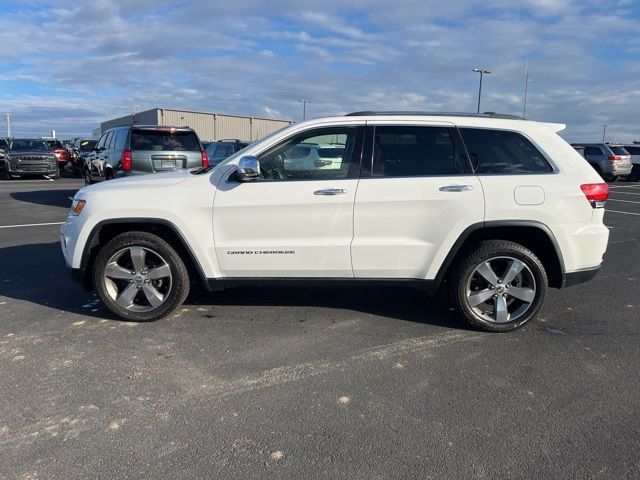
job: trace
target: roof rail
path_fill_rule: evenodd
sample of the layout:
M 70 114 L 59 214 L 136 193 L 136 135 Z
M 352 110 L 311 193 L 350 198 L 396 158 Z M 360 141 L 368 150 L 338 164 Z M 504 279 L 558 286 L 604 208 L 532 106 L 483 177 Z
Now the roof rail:
M 418 111 L 360 111 L 347 114 L 346 116 L 390 116 L 403 115 L 426 116 L 451 116 L 464 117 L 510 119 L 524 120 L 524 118 L 519 116 L 506 114 L 501 114 L 494 112 L 485 112 L 480 114 L 476 113 L 452 112 L 440 112 Z

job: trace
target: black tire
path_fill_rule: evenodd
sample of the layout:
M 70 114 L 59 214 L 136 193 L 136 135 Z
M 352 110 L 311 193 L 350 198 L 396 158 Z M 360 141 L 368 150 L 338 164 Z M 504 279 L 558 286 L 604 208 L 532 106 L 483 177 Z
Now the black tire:
M 93 183 L 92 178 L 91 180 L 90 172 L 88 168 L 86 168 L 83 170 L 84 182 L 85 180 L 85 185 L 92 185 Z
M 449 291 L 451 305 L 464 320 L 474 327 L 484 331 L 501 333 L 516 330 L 535 317 L 543 304 L 547 294 L 548 282 L 546 271 L 543 265 L 533 252 L 521 245 L 513 242 L 502 240 L 489 240 L 481 242 L 464 253 L 455 264 L 450 278 Z M 487 317 L 491 317 L 491 311 L 482 316 L 477 312 L 488 304 L 477 305 L 475 309 L 469 304 L 468 293 L 473 294 L 472 288 L 479 278 L 476 269 L 486 262 L 503 262 L 508 266 L 509 259 L 514 259 L 524 264 L 527 268 L 522 270 L 513 281 L 514 285 L 508 284 L 509 288 L 524 286 L 516 282 L 524 282 L 525 274 L 532 281 L 534 294 L 532 302 L 524 302 L 515 297 L 510 297 L 507 291 L 501 295 L 505 298 L 507 309 L 519 307 L 525 310 L 514 319 L 501 323 L 488 320 Z M 493 302 L 493 314 L 497 317 L 497 300 L 490 298 L 486 302 Z M 504 273 L 493 270 L 497 278 L 505 278 Z M 499 291 L 496 287 L 491 287 L 487 281 L 488 289 Z M 519 311 L 509 312 L 509 317 Z M 506 291 L 501 284 L 502 292 Z
M 51 178 L 55 179 L 59 179 L 61 175 L 60 172 L 60 168 L 59 165 L 56 171 L 51 177 Z
M 142 322 L 156 320 L 170 314 L 183 303 L 189 293 L 190 281 L 188 272 L 181 258 L 171 245 L 161 238 L 151 233 L 134 231 L 121 234 L 115 237 L 103 246 L 97 256 L 93 268 L 93 281 L 98 294 L 104 305 L 113 313 L 123 319 Z M 130 247 L 141 247 L 159 255 L 169 267 L 171 274 L 170 290 L 166 294 L 162 304 L 157 307 L 145 312 L 139 312 L 128 310 L 114 301 L 108 290 L 105 272 L 109 260 L 120 251 Z

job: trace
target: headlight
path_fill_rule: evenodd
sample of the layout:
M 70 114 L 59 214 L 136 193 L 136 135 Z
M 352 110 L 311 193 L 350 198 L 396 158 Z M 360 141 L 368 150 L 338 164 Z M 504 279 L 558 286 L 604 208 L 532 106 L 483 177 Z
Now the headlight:
M 83 200 L 74 199 L 71 208 L 71 214 L 75 216 L 79 216 L 82 211 L 87 201 Z

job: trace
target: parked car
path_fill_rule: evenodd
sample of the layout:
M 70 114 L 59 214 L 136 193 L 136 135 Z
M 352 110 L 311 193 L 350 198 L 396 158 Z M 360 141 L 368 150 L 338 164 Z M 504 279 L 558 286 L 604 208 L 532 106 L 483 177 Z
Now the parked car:
M 60 174 L 58 160 L 47 143 L 43 140 L 38 138 L 11 138 L 8 143 L 4 161 L 5 165 L 5 177 L 8 179 L 26 176 L 43 175 L 59 178 Z
M 632 169 L 631 173 L 627 176 L 627 180 L 632 181 L 636 181 L 640 180 L 640 144 L 631 144 L 627 145 L 624 145 L 624 149 L 631 155 Z
M 96 145 L 95 152 L 85 163 L 84 171 L 85 183 L 90 184 L 95 182 L 128 176 L 135 176 L 144 174 L 164 172 L 180 169 L 188 169 L 208 166 L 208 157 L 202 146 L 196 133 L 192 128 L 184 127 L 145 126 L 124 126 L 112 128 L 103 133 Z
M 209 164 L 214 166 L 235 153 L 249 145 L 251 142 L 247 141 L 243 141 L 236 139 L 229 140 L 219 140 L 210 144 L 205 148 L 209 159 Z
M 3 138 L 0 137 L 0 171 L 4 171 L 5 169 L 5 162 L 4 162 L 6 151 L 8 147 L 8 143 L 7 139 Z
M 584 158 L 585 156 L 585 147 L 580 146 L 572 145 L 575 150 Z
M 608 181 L 615 181 L 620 177 L 624 177 L 630 174 L 632 168 L 631 157 L 627 151 L 620 145 L 616 145 L 605 143 L 576 143 L 572 146 L 579 146 L 584 147 L 584 156 L 589 164 L 600 174 L 602 178 Z
M 70 159 L 72 166 L 72 171 L 73 175 L 78 177 L 82 176 L 87 157 L 89 155 L 93 153 L 97 143 L 97 140 L 93 139 L 84 139 L 80 138 L 75 140 L 71 147 Z
M 610 233 L 602 221 L 609 188 L 583 158 L 557 134 L 565 125 L 540 123 L 493 114 L 466 115 L 369 112 L 301 122 L 266 137 L 214 167 L 129 178 L 83 188 L 74 197 L 71 211 L 61 230 L 61 249 L 73 277 L 96 291 L 107 309 L 120 317 L 138 321 L 152 320 L 168 315 L 186 299 L 192 279 L 213 291 L 239 285 L 272 284 L 407 285 L 435 293 L 445 281 L 453 308 L 476 328 L 498 332 L 512 331 L 534 318 L 544 302 L 548 287 L 562 288 L 589 280 L 598 274 Z M 312 164 L 304 177 L 280 160 L 299 145 L 341 145 L 340 167 L 328 169 Z
M 47 139 L 49 140 L 45 140 L 56 157 L 60 168 L 64 167 L 68 163 L 69 159 L 69 155 L 66 149 L 63 145 L 59 140 L 51 139 Z

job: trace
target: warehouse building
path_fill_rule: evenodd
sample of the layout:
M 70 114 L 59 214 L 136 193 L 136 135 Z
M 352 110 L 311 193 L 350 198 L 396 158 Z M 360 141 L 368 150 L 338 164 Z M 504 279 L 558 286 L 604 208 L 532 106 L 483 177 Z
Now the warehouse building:
M 214 141 L 224 139 L 255 140 L 292 123 L 288 120 L 269 119 L 247 116 L 202 112 L 187 111 L 163 108 L 155 108 L 103 122 L 99 131 L 103 132 L 110 128 L 117 126 L 138 124 L 139 125 L 182 126 L 187 126 L 194 129 L 202 141 Z

